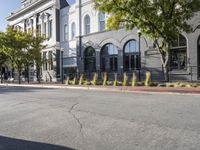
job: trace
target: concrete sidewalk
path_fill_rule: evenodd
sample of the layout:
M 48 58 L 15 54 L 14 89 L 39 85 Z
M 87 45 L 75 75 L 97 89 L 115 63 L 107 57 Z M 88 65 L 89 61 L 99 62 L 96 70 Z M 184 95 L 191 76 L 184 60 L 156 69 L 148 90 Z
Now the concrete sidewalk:
M 111 86 L 80 86 L 76 85 L 76 86 L 71 85 L 55 84 L 20 84 L 22 85 L 16 84 L 0 84 L 1 87 L 23 87 L 42 88 L 53 88 L 58 89 L 56 88 L 64 89 L 68 89 L 87 90 L 96 91 L 121 92 L 137 93 L 150 94 L 195 94 L 200 95 L 200 88 L 184 88 L 166 87 L 148 87 L 140 86 L 136 87 L 126 86 L 128 87 L 119 86 L 115 87 Z

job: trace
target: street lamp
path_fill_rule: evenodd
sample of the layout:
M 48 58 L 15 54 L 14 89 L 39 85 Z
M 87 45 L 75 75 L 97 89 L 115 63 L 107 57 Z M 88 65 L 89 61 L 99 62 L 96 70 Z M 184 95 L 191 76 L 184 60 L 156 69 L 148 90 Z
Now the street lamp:
M 139 81 L 141 81 L 141 31 L 139 29 L 138 31 L 139 44 L 138 49 L 139 47 Z

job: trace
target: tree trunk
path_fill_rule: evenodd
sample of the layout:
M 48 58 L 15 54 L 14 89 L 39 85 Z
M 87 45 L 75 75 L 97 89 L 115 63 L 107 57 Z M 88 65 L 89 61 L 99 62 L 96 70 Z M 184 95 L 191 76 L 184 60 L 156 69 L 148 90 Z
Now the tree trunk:
M 28 85 L 30 83 L 29 74 L 29 66 L 27 66 L 27 77 Z
M 3 83 L 3 79 L 2 70 L 2 66 L 0 66 L 0 70 L 1 78 L 1 83 Z
M 169 73 L 168 64 L 167 66 L 163 66 L 164 76 L 165 81 L 168 82 L 169 82 Z
M 18 83 L 21 84 L 21 69 L 18 68 Z
M 162 67 L 163 65 L 164 80 L 167 82 L 169 82 L 169 43 L 165 40 L 164 39 L 161 43 L 163 44 L 159 45 L 158 40 L 157 40 L 155 41 L 159 52 L 161 57 Z
M 12 79 L 13 77 L 12 83 L 14 83 L 14 71 L 15 71 L 14 67 L 12 67 L 11 76 Z
M 37 77 L 38 83 L 41 83 L 40 78 L 40 68 L 41 67 L 37 66 Z

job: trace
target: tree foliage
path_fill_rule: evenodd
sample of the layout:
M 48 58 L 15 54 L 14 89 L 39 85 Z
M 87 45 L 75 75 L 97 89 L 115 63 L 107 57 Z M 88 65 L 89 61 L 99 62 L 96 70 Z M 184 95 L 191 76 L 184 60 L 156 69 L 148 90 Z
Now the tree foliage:
M 32 36 L 29 45 L 30 43 L 30 46 L 28 50 L 29 50 L 31 58 L 33 59 L 36 65 L 37 75 L 38 82 L 40 82 L 40 76 L 41 72 L 40 71 L 43 63 L 44 63 L 43 59 L 41 55 L 41 51 L 47 47 L 47 45 L 44 45 L 43 42 L 45 41 L 45 37 L 40 35 L 41 34 L 36 34 L 36 36 Z
M 136 27 L 137 29 L 141 31 L 142 35 L 146 36 L 154 41 L 161 56 L 162 64 L 165 70 L 165 79 L 168 80 L 168 72 L 169 50 L 169 46 L 172 41 L 182 32 L 192 32 L 192 28 L 190 24 L 188 24 L 188 20 L 194 16 L 195 11 L 198 11 L 200 7 L 200 0 L 94 0 L 95 8 L 101 11 L 109 14 L 108 24 L 107 25 L 108 29 L 118 29 L 122 27 L 126 27 L 126 29 L 131 30 Z
M 0 74 L 1 78 L 0 76 L 1 80 L 1 84 L 3 81 L 3 75 L 2 77 L 3 73 L 3 66 L 6 62 L 8 59 L 7 55 L 4 53 L 3 48 L 3 39 L 4 35 L 3 32 L 0 32 Z
M 21 83 L 21 73 L 23 68 L 26 61 L 27 55 L 27 48 L 29 47 L 29 43 L 31 35 L 31 34 L 17 30 L 12 27 L 8 27 L 6 32 L 5 33 L 4 40 L 3 45 L 4 43 L 3 50 L 4 48 L 4 53 L 8 56 L 11 61 L 13 67 L 17 68 L 19 74 L 18 77 L 19 75 L 18 81 L 19 79 L 19 83 Z
M 3 56 L 11 62 L 11 65 L 12 67 L 17 69 L 18 70 L 19 78 L 18 77 L 19 83 L 21 83 L 21 79 L 20 77 L 23 69 L 27 69 L 27 71 L 29 71 L 29 67 L 30 65 L 35 63 L 37 67 L 38 71 L 42 65 L 41 51 L 46 47 L 43 43 L 45 39 L 45 38 L 38 34 L 36 35 L 32 34 L 34 33 L 29 33 L 18 30 L 13 27 L 8 27 L 5 33 L 1 32 L 0 35 L 0 57 Z M 0 58 L 1 59 L 0 61 L 2 61 L 4 60 Z

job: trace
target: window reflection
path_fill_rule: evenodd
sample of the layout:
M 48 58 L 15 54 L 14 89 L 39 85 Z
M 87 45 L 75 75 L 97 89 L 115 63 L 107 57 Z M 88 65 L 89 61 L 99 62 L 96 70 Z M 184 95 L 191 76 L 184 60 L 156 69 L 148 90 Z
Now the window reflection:
M 96 55 L 95 57 L 95 52 L 94 48 L 90 47 L 89 47 L 85 49 L 84 58 L 84 67 L 86 72 L 95 72 L 96 70 L 96 57 L 95 59 Z
M 137 40 L 130 40 L 132 41 L 128 41 L 125 46 L 124 51 L 124 69 L 125 71 L 129 71 L 133 70 L 140 69 L 140 61 L 139 46 L 137 42 L 135 41 Z
M 117 47 L 112 44 L 107 44 L 102 48 L 101 55 L 101 70 L 104 72 L 110 72 L 117 71 L 118 65 L 118 52 Z
M 182 70 L 187 68 L 187 43 L 186 39 L 183 35 L 179 35 L 179 37 L 172 42 L 170 46 L 170 69 L 173 70 L 173 69 L 178 70 Z

